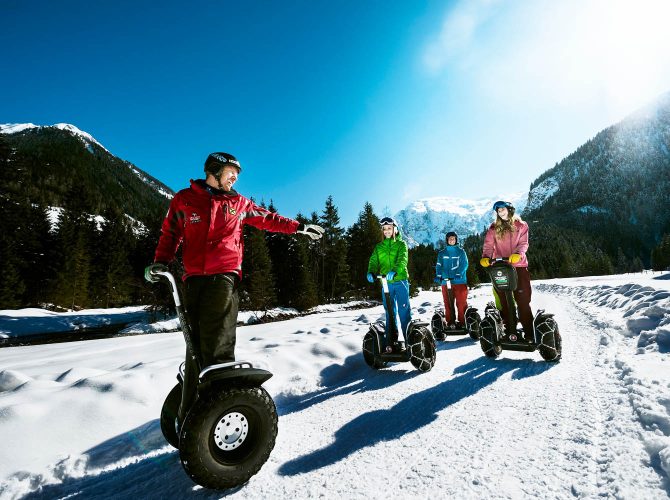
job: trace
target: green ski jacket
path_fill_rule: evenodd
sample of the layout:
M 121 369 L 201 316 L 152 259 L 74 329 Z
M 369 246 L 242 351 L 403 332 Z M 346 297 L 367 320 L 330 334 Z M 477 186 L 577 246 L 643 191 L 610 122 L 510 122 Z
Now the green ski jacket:
M 395 271 L 396 275 L 391 282 L 395 282 L 409 279 L 407 266 L 408 262 L 408 251 L 406 243 L 402 240 L 399 234 L 391 238 L 385 239 L 376 245 L 369 260 L 368 272 L 376 275 L 380 274 L 385 275 L 391 271 Z

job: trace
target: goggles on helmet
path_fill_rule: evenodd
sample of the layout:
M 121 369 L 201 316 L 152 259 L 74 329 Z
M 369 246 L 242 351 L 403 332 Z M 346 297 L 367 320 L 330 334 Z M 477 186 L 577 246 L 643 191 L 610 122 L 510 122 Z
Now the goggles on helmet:
M 504 201 L 498 201 L 494 203 L 493 207 L 493 211 L 497 211 L 500 208 L 505 208 L 509 209 L 512 208 L 512 204 L 510 202 Z
M 393 218 L 389 217 L 384 217 L 379 221 L 381 226 L 387 225 L 396 226 L 398 226 L 397 225 Z

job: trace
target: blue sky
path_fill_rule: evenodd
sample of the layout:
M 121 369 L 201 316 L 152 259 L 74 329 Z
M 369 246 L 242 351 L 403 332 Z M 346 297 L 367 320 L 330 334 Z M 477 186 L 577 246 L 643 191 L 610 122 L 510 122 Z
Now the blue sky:
M 670 89 L 670 53 L 665 22 L 670 16 L 670 2 L 659 0 L 620 0 L 508 1 L 490 0 L 399 2 L 365 1 L 213 1 L 111 2 L 0 0 L 0 45 L 3 49 L 3 73 L 0 77 L 0 123 L 72 124 L 91 134 L 114 154 L 130 161 L 176 190 L 188 186 L 188 179 L 201 177 L 203 161 L 210 151 L 227 151 L 239 157 L 244 170 L 236 186 L 242 194 L 273 202 L 285 216 L 322 211 L 327 195 L 333 195 L 344 226 L 351 225 L 367 200 L 380 212 L 396 212 L 415 199 L 432 196 L 483 197 L 526 190 L 534 179 L 594 135 Z

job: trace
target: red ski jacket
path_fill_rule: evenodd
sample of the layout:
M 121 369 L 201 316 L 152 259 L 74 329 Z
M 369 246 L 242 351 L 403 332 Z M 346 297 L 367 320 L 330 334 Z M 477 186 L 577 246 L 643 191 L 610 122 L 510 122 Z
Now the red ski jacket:
M 191 187 L 179 191 L 171 202 L 168 213 L 162 224 L 161 235 L 156 249 L 154 261 L 168 263 L 174 259 L 179 243 L 183 244 L 182 255 L 185 272 L 183 280 L 190 276 L 226 273 L 236 273 L 242 277 L 243 242 L 243 224 L 249 224 L 260 229 L 291 234 L 297 231 L 299 222 L 271 212 L 235 192 L 211 194 L 203 180 L 191 181 Z

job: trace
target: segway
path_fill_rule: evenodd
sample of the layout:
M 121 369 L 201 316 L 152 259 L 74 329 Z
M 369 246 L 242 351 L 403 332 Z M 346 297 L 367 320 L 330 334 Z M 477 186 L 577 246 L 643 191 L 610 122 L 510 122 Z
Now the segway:
M 507 258 L 492 259 L 491 264 L 487 269 L 494 287 L 498 294 L 505 294 L 508 310 L 508 323 L 505 327 L 500 311 L 490 302 L 485 309 L 485 315 L 480 324 L 481 331 L 480 344 L 482 350 L 487 357 L 495 359 L 505 350 L 532 352 L 538 350 L 545 361 L 557 362 L 561 359 L 562 351 L 562 342 L 558 326 L 552 315 L 540 309 L 535 314 L 533 322 L 533 338 L 530 342 L 523 339 L 523 329 L 517 329 L 517 316 L 513 293 L 517 286 L 517 271 L 509 262 Z
M 429 372 L 436 362 L 436 350 L 435 341 L 431 332 L 427 327 L 428 323 L 417 320 L 411 320 L 407 327 L 407 345 L 403 342 L 398 340 L 398 332 L 395 315 L 386 277 L 380 275 L 376 277 L 381 281 L 384 295 L 384 304 L 389 318 L 388 339 L 385 333 L 385 324 L 380 321 L 371 324 L 369 331 L 365 334 L 362 347 L 364 359 L 367 365 L 375 369 L 383 368 L 390 362 L 410 362 L 419 372 Z M 390 352 L 386 351 L 390 345 Z
M 468 306 L 464 312 L 465 325 L 461 326 L 457 325 L 455 320 L 456 314 L 454 303 L 454 298 L 451 279 L 445 279 L 447 288 L 451 322 L 447 323 L 445 317 L 444 311 L 440 308 L 436 311 L 431 320 L 431 330 L 436 340 L 446 340 L 447 336 L 463 335 L 468 334 L 474 340 L 478 340 L 480 336 L 480 326 L 481 318 L 476 308 Z
M 169 393 L 162 407 L 160 422 L 161 430 L 168 443 L 179 450 L 182 466 L 193 481 L 206 488 L 221 489 L 236 487 L 248 481 L 266 462 L 274 446 L 278 430 L 278 418 L 274 401 L 261 385 L 273 375 L 269 371 L 255 368 L 247 361 L 237 361 L 214 365 L 203 368 L 194 348 L 190 328 L 175 279 L 170 272 L 154 271 L 152 275 L 165 279 L 169 282 L 187 349 L 187 353 L 198 368 L 196 398 L 188 410 L 183 422 L 178 422 L 178 410 L 180 405 L 184 380 L 184 362 L 180 366 L 177 378 L 178 382 Z

